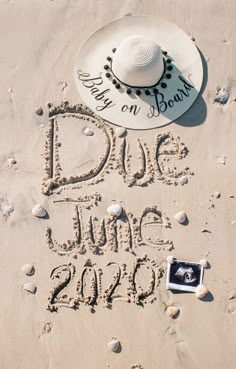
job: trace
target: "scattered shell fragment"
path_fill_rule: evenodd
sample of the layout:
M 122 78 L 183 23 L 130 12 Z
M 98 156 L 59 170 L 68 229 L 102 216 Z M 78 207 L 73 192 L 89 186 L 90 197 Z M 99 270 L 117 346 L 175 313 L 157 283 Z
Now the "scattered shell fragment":
M 113 339 L 109 342 L 108 343 L 108 349 L 113 352 L 117 353 L 120 352 L 121 348 L 121 346 L 120 341 L 116 340 L 117 339 Z
M 8 88 L 8 92 L 11 93 L 12 93 L 12 88 Z
M 173 264 L 175 260 L 174 256 L 171 255 L 167 257 L 167 262 L 171 264 Z
M 83 135 L 89 136 L 93 136 L 94 134 L 94 130 L 93 132 L 92 128 L 88 127 L 86 127 L 83 132 L 85 134 Z
M 34 265 L 30 264 L 26 264 L 22 267 L 22 271 L 25 275 L 30 276 L 34 274 L 35 270 Z
M 196 289 L 196 290 L 195 294 L 196 298 L 200 299 L 207 295 L 209 291 L 208 290 L 203 284 L 199 284 Z
M 126 134 L 127 130 L 123 127 L 118 127 L 118 129 L 117 127 L 115 131 L 116 133 L 117 138 L 118 137 L 122 137 Z
M 37 109 L 36 107 L 35 113 L 40 116 L 44 115 L 43 114 L 43 110 L 42 107 L 38 107 Z
M 168 306 L 166 310 L 168 315 L 170 316 L 168 317 L 175 318 L 179 312 L 179 308 L 178 308 L 175 306 Z
M 203 268 L 207 268 L 208 264 L 207 260 L 205 259 L 201 259 L 199 262 Z
M 217 199 L 221 197 L 221 193 L 219 191 L 215 191 L 213 195 L 211 195 Z
M 9 159 L 8 157 L 8 162 L 9 166 L 11 166 L 17 163 L 16 162 L 16 161 L 14 157 L 10 157 Z
M 216 94 L 214 98 L 214 102 L 217 102 L 221 104 L 226 104 L 229 98 L 229 92 L 224 88 L 218 88 Z
M 107 208 L 107 213 L 112 216 L 117 217 L 122 213 L 122 209 L 121 205 L 117 204 L 115 204 L 111 205 L 111 206 Z
M 33 207 L 32 211 L 32 215 L 36 217 L 43 218 L 47 215 L 47 211 L 39 204 L 37 204 Z
M 188 177 L 186 176 L 182 176 L 181 178 L 180 176 L 179 182 L 182 186 L 183 185 L 188 183 Z
M 182 211 L 178 212 L 177 215 L 176 213 L 174 217 L 178 223 L 182 224 L 186 221 L 187 217 L 186 213 Z
M 217 162 L 217 163 L 225 165 L 226 163 L 226 161 L 227 157 L 225 156 L 220 156 L 222 157 L 218 157 Z
M 203 233 L 211 233 L 211 231 L 205 228 L 204 228 L 200 231 Z
M 34 283 L 30 282 L 26 282 L 23 287 L 24 290 L 33 294 L 37 293 L 36 292 L 36 287 Z

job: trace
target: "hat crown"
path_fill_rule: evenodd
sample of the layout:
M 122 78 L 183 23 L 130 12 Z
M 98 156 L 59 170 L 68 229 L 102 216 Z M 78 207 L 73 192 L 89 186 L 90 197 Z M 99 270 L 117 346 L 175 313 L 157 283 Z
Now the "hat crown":
M 112 68 L 113 72 L 118 79 L 129 86 L 146 87 L 155 85 L 160 79 L 164 71 L 164 65 L 163 58 L 160 46 L 156 42 L 141 35 L 134 35 L 123 40 L 117 49 L 112 62 Z

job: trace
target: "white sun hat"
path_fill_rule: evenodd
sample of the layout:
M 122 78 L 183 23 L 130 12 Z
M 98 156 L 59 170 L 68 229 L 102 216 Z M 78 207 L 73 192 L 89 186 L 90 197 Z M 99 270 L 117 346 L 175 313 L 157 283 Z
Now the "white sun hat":
M 97 31 L 85 42 L 77 56 L 74 68 L 74 75 L 76 86 L 81 97 L 88 106 L 98 115 L 108 121 L 117 125 L 132 129 L 149 129 L 163 126 L 178 118 L 189 109 L 199 94 L 203 78 L 203 71 L 201 57 L 191 38 L 183 31 L 174 24 L 154 16 L 135 16 L 123 18 L 108 24 Z

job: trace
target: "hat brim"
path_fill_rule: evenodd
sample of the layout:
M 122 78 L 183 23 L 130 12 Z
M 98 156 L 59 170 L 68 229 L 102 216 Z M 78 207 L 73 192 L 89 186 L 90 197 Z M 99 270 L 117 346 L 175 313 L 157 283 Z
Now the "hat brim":
M 120 19 L 106 25 L 93 34 L 84 44 L 77 56 L 74 68 L 74 76 L 77 89 L 82 99 L 95 113 L 104 119 L 119 126 L 138 130 L 149 129 L 163 126 L 177 119 L 189 109 L 199 94 L 203 78 L 203 69 L 200 54 L 190 37 L 182 30 L 174 24 L 154 16 L 135 16 Z M 140 34 L 153 39 L 171 56 L 173 69 L 171 73 L 171 79 L 166 80 L 167 88 L 158 87 L 158 93 L 153 93 L 151 88 L 151 95 L 147 96 L 143 92 L 139 97 L 133 93 L 128 96 L 124 88 L 117 90 L 110 79 L 106 77 L 104 67 L 107 57 L 112 55 L 112 49 L 117 47 L 126 38 L 135 34 Z

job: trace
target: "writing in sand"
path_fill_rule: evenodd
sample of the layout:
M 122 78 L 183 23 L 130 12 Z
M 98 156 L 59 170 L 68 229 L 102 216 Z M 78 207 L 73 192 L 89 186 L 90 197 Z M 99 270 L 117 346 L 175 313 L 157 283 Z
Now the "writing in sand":
M 190 92 L 194 87 L 190 80 L 185 79 L 182 75 L 178 75 L 178 84 L 171 98 L 167 98 L 164 91 L 161 92 L 157 89 L 155 93 L 150 91 L 150 96 L 149 110 L 147 113 L 147 118 L 155 118 L 173 108 L 176 104 L 181 102 L 185 99 L 189 98 Z M 83 86 L 90 90 L 91 94 L 98 103 L 95 110 L 100 111 L 114 107 L 117 103 L 110 98 L 111 90 L 110 88 L 103 88 L 104 81 L 101 73 L 96 77 L 92 77 L 90 73 L 84 72 L 81 70 L 77 71 L 78 78 L 81 82 Z M 134 115 L 138 115 L 141 111 L 141 107 L 136 104 L 130 105 L 122 105 L 120 110 L 123 112 L 129 112 Z

